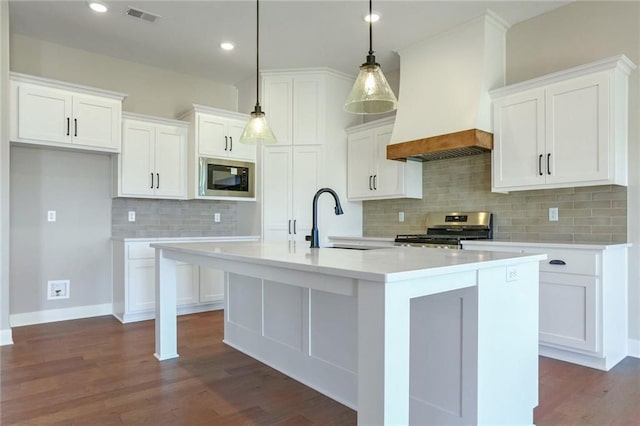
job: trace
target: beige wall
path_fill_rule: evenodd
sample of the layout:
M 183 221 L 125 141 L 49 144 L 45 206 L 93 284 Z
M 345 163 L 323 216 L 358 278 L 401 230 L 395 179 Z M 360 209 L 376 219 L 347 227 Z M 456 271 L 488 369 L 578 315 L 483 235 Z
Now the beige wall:
M 169 118 L 175 118 L 187 110 L 195 103 L 235 111 L 237 107 L 237 90 L 233 86 L 216 83 L 214 75 L 208 80 L 89 52 L 15 34 L 11 34 L 11 70 L 17 72 L 61 80 L 125 93 L 128 95 L 123 104 L 123 110 L 126 111 Z
M 1 0 L 0 5 L 0 344 L 10 343 L 9 304 L 9 199 L 9 144 L 8 107 L 9 103 L 8 88 L 9 58 L 9 13 L 8 2 Z

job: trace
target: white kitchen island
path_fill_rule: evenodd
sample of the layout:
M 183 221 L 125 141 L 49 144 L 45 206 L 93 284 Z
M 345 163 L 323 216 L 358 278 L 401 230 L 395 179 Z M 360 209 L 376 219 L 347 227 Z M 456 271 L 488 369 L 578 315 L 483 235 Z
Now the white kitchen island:
M 533 424 L 533 409 L 538 403 L 538 262 L 546 256 L 488 252 L 400 247 L 365 250 L 326 248 L 313 249 L 289 243 L 185 243 L 181 244 L 152 244 L 156 249 L 156 357 L 161 360 L 177 357 L 175 261 L 197 264 L 226 271 L 224 342 L 356 410 L 359 425 L 452 424 Z

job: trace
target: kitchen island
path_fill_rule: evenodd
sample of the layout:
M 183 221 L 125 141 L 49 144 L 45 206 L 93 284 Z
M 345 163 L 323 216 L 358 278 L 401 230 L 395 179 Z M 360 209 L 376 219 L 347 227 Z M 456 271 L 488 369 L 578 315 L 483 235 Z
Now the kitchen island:
M 163 360 L 177 357 L 175 261 L 197 264 L 225 271 L 225 317 L 224 342 L 356 410 L 359 424 L 532 424 L 538 393 L 538 262 L 546 256 L 399 247 L 364 250 L 325 248 L 314 249 L 289 243 L 187 243 L 183 244 L 152 244 L 156 251 L 156 358 Z

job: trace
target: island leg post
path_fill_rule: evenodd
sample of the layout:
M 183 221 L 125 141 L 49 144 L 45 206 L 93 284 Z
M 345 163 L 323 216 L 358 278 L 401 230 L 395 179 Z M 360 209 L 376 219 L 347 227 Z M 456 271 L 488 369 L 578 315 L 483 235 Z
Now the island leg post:
M 410 322 L 410 298 L 396 287 L 377 282 L 359 281 L 358 286 L 358 398 L 357 407 L 359 425 L 409 425 L 409 373 L 410 349 L 409 344 Z
M 176 261 L 163 257 L 163 249 L 156 249 L 155 258 L 155 294 L 156 298 L 155 303 L 155 351 L 154 356 L 161 361 L 178 357 L 177 348 L 177 316 L 176 303 L 177 291 L 176 268 Z

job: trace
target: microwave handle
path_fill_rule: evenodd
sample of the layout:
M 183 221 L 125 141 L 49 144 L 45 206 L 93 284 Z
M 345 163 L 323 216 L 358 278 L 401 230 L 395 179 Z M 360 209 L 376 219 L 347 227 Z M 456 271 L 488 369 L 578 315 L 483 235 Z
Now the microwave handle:
M 206 180 L 206 162 L 205 158 L 201 157 L 199 159 L 199 168 L 200 172 L 199 185 L 199 195 L 201 196 L 205 196 Z

